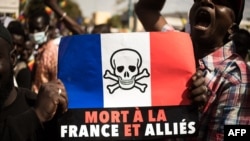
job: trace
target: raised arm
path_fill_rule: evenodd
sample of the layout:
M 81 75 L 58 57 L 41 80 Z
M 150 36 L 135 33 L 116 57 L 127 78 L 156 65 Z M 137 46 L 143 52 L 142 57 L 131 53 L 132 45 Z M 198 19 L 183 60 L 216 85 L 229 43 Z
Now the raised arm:
M 165 0 L 139 0 L 139 1 L 135 6 L 135 12 L 137 15 L 139 19 L 144 27 L 146 31 L 161 31 L 163 27 L 167 22 L 163 16 L 162 16 L 160 12 L 162 9 L 165 3 Z
M 44 3 L 48 6 L 60 17 L 61 17 L 61 19 L 69 30 L 72 32 L 74 33 L 72 34 L 80 34 L 84 33 L 84 31 L 79 24 L 70 17 L 68 16 L 67 15 L 58 5 L 57 2 L 57 0 L 44 0 Z

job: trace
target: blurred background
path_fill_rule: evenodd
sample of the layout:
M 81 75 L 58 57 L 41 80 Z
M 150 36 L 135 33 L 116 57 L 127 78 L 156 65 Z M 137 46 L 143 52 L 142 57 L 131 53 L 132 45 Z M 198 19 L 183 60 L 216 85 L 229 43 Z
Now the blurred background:
M 111 32 L 127 32 L 144 31 L 141 24 L 136 17 L 134 13 L 134 5 L 138 0 L 58 0 L 58 3 L 62 9 L 87 31 L 91 31 L 94 25 L 105 24 L 111 25 Z M 17 19 L 25 23 L 25 16 L 34 10 L 38 8 L 44 7 L 51 17 L 53 22 L 54 14 L 52 10 L 44 5 L 41 0 L 0 0 L 0 20 L 6 24 L 13 19 Z M 194 0 L 167 0 L 167 8 L 162 9 L 162 14 L 167 18 L 168 22 L 176 28 L 182 30 L 187 22 L 188 11 L 192 4 Z M 245 10 L 243 19 L 241 23 L 241 28 L 246 28 L 244 29 L 250 30 L 250 0 L 246 0 Z

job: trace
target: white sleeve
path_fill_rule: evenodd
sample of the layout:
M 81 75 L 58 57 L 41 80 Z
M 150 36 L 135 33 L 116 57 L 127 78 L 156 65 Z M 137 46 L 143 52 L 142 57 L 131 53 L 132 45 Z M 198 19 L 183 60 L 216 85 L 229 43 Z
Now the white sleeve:
M 171 31 L 175 31 L 174 27 L 168 24 L 165 24 L 162 28 L 162 30 L 160 31 L 164 32 Z

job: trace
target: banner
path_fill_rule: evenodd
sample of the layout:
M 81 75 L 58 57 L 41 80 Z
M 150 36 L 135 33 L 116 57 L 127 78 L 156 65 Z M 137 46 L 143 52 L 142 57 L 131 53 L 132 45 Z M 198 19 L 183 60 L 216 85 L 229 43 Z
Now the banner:
M 9 1 L 4 0 L 0 0 L 0 14 L 4 17 L 0 17 L 2 18 L 8 16 L 6 17 L 13 15 L 15 16 L 11 18 L 17 18 L 19 15 L 19 10 L 20 0 L 7 0 Z
M 140 33 L 119 33 L 101 34 L 79 35 L 64 37 L 61 40 L 59 49 L 58 76 L 64 83 L 69 97 L 69 111 L 59 120 L 60 128 L 61 138 L 67 140 L 116 140 L 134 140 L 148 138 L 176 137 L 194 136 L 196 132 L 196 128 L 198 119 L 197 109 L 192 107 L 187 97 L 187 91 L 188 83 L 195 70 L 195 64 L 192 43 L 188 34 L 179 32 L 142 32 Z

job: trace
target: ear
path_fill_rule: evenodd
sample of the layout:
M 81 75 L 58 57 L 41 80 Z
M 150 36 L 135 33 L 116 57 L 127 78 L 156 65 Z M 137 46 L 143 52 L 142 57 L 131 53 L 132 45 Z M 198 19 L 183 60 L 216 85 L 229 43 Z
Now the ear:
M 233 23 L 228 30 L 229 38 L 230 40 L 234 34 L 239 30 L 239 28 L 238 24 L 234 23 Z
M 14 68 L 17 62 L 16 48 L 16 46 L 14 46 L 14 47 L 10 52 L 10 58 L 13 69 Z

